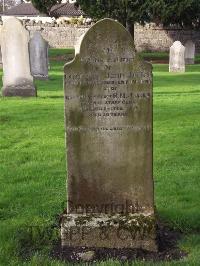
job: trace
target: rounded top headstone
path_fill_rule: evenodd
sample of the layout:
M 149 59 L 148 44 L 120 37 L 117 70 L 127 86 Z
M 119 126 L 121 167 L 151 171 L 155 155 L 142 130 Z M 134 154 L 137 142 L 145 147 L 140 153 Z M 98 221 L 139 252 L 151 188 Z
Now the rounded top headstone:
M 123 25 L 112 19 L 106 18 L 99 21 L 92 27 L 87 31 L 83 37 L 82 42 L 80 48 L 80 52 L 87 45 L 89 40 L 88 39 L 93 43 L 95 42 L 97 46 L 98 46 L 106 41 L 107 41 L 107 36 L 110 40 L 113 37 L 119 37 L 119 39 L 116 39 L 116 42 L 124 41 L 124 40 L 128 41 L 127 46 L 130 44 L 134 46 L 134 42 L 132 37 L 131 35 Z M 94 39 L 91 38 L 94 37 Z
M 180 41 L 175 41 L 171 47 L 170 48 L 170 52 L 169 67 L 169 71 L 172 72 L 185 72 L 185 48 Z
M 22 25 L 22 22 L 20 20 L 13 16 L 9 16 L 11 17 L 7 17 L 3 18 L 3 26 L 6 26 L 7 28 L 10 27 L 8 28 L 13 28 L 13 25 Z
M 29 32 L 23 27 L 22 22 L 17 18 L 12 16 L 10 17 L 3 18 L 3 21 L 2 32 L 9 32 L 9 33 L 11 36 L 15 34 L 22 33 L 24 37 L 29 39 Z
M 181 49 L 179 50 L 185 49 L 185 48 L 180 41 L 175 41 L 171 47 L 169 47 L 177 50 L 178 50 Z
M 103 19 L 90 28 L 84 36 L 80 46 L 80 52 L 73 61 L 65 65 L 64 74 L 65 111 L 67 138 L 69 173 L 74 173 L 69 178 L 70 201 L 76 204 L 80 202 L 92 204 L 111 202 L 120 202 L 124 199 L 134 199 L 142 205 L 148 213 L 153 212 L 152 157 L 152 65 L 145 62 L 136 54 L 133 39 L 129 32 L 119 23 L 110 19 Z M 126 181 L 124 182 L 124 169 L 126 169 Z M 75 180 L 76 185 L 72 184 L 70 180 Z M 77 188 L 82 189 L 77 194 Z
M 84 34 L 78 41 L 76 48 L 76 56 L 80 55 L 82 61 L 84 61 L 84 58 L 97 58 L 95 60 L 100 62 L 109 52 L 110 56 L 118 54 L 122 54 L 125 58 L 131 55 L 134 57 L 135 55 L 135 48 L 133 39 L 131 35 L 123 25 L 112 19 L 106 18 L 99 21 Z M 110 46 L 112 49 L 108 50 Z M 108 48 L 105 49 L 105 47 L 109 47 Z M 69 63 L 65 64 L 68 65 Z

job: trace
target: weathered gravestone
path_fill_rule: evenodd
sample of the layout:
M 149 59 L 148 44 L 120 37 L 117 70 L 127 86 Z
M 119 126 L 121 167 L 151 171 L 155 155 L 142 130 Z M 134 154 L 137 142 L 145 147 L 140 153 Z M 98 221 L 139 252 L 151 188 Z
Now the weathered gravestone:
M 186 42 L 185 45 L 185 63 L 188 64 L 194 64 L 195 54 L 195 43 L 192 41 L 190 40 Z
M 2 56 L 1 47 L 0 48 L 0 68 L 4 67 L 3 66 L 2 60 Z
M 132 37 L 122 25 L 110 19 L 104 19 L 93 26 L 85 35 L 80 46 L 80 53 L 76 55 L 73 61 L 65 65 L 65 104 L 68 182 L 68 200 L 67 213 L 63 215 L 61 223 L 62 246 L 79 246 L 117 248 L 143 248 L 149 250 L 156 250 L 156 233 L 155 228 L 152 163 L 152 66 L 139 58 L 136 54 Z
M 1 45 L 0 47 L 0 68 L 2 68 L 3 67 L 2 58 Z M 2 26 L 1 24 L 0 27 L 0 33 L 1 35 Z
M 33 36 L 30 40 L 29 45 L 30 60 L 31 68 L 31 75 L 37 79 L 48 79 L 48 70 L 49 66 L 48 61 L 48 42 L 44 40 L 40 32 L 35 32 Z
M 33 83 L 33 78 L 30 72 L 29 52 L 28 50 L 29 34 L 22 25 L 20 21 L 14 17 L 11 17 L 4 20 L 0 38 L 2 55 L 3 67 L 3 85 L 2 96 L 21 96 L 25 97 L 30 96 L 36 96 L 36 90 Z
M 185 72 L 185 48 L 181 43 L 180 41 L 175 41 L 171 47 L 170 48 L 170 53 L 169 68 L 169 72 Z

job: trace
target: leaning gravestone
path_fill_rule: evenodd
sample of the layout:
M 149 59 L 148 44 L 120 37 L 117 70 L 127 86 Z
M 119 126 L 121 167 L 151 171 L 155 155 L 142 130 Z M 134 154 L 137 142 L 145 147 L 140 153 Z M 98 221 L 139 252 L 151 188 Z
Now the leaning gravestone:
M 31 73 L 35 79 L 48 79 L 48 70 L 49 66 L 48 61 L 48 42 L 44 40 L 40 32 L 35 32 L 29 43 L 30 62 L 31 66 Z
M 180 41 L 175 41 L 171 47 L 170 48 L 170 55 L 169 68 L 169 72 L 185 72 L 185 48 L 181 43 Z
M 195 43 L 192 41 L 190 40 L 186 42 L 185 45 L 185 63 L 188 64 L 194 64 L 195 54 Z
M 33 83 L 33 78 L 30 72 L 29 52 L 28 50 L 29 34 L 22 25 L 20 21 L 14 17 L 11 17 L 4 20 L 0 38 L 2 55 L 3 67 L 3 85 L 2 96 L 20 96 L 24 97 L 31 96 L 36 96 L 36 90 Z
M 65 65 L 65 104 L 68 182 L 68 200 L 67 213 L 63 215 L 61 222 L 61 235 L 63 247 L 68 246 L 79 246 L 117 248 L 141 248 L 156 251 L 156 244 L 155 217 L 154 210 L 152 150 L 152 66 L 139 58 L 136 54 L 132 37 L 122 25 L 110 19 L 105 19 L 95 24 L 85 35 L 80 46 L 80 53 L 76 55 L 73 61 Z

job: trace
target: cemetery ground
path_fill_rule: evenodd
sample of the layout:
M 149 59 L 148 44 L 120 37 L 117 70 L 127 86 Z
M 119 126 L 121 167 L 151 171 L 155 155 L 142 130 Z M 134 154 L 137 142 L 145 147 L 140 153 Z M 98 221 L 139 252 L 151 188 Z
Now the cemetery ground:
M 0 195 L 0 265 L 72 265 L 60 261 L 56 258 L 49 257 L 49 253 L 59 236 L 59 216 L 63 211 L 66 205 L 66 192 L 65 188 L 66 176 L 64 130 L 63 67 L 65 60 L 65 54 L 71 50 L 50 50 L 51 66 L 49 81 L 37 81 L 38 97 L 26 99 L 14 98 L 0 98 L 0 182 L 1 186 Z M 154 64 L 154 162 L 155 202 L 157 211 L 160 221 L 174 230 L 175 240 L 178 233 L 177 246 L 187 255 L 177 262 L 173 260 L 169 262 L 155 262 L 159 265 L 198 265 L 200 260 L 200 203 L 199 199 L 200 177 L 199 163 L 200 153 L 199 145 L 200 119 L 200 64 L 187 66 L 185 74 L 178 74 L 168 73 L 168 65 Z M 104 262 L 100 262 L 96 265 L 121 265 L 121 261 L 108 259 Z M 151 262 L 138 261 L 132 265 L 151 265 Z M 156 56 L 163 61 L 166 54 L 161 54 Z M 172 231 L 167 231 L 164 237 L 168 238 Z M 146 54 L 147 58 L 153 56 Z

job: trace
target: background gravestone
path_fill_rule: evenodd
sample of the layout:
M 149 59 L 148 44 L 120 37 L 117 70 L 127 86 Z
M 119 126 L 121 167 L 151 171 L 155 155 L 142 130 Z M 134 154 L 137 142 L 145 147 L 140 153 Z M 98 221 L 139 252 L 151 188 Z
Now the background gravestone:
M 14 17 L 9 17 L 4 20 L 3 25 L 1 29 L 1 34 L 0 39 L 2 55 L 3 67 L 3 83 L 2 96 L 21 96 L 25 97 L 30 96 L 36 96 L 36 90 L 33 83 L 33 78 L 30 72 L 30 66 L 28 46 L 29 38 L 29 34 L 22 25 L 20 21 Z
M 75 48 L 75 55 L 80 53 L 80 46 L 85 35 L 85 33 L 81 35 L 78 39 L 74 48 Z
M 48 42 L 44 40 L 40 32 L 35 32 L 33 36 L 30 40 L 29 45 L 30 60 L 31 68 L 31 74 L 37 79 L 48 79 L 48 70 L 49 66 L 48 61 Z
M 133 40 L 131 36 L 122 25 L 110 19 L 104 19 L 93 26 L 85 35 L 80 46 L 80 53 L 76 55 L 73 61 L 65 65 L 65 104 L 68 182 L 68 199 L 67 214 L 63 215 L 61 225 L 62 246 L 80 246 L 118 248 L 142 248 L 156 251 L 156 240 L 154 210 L 152 152 L 152 66 L 144 62 L 136 55 Z M 101 232 L 105 229 L 110 237 L 102 238 Z M 82 238 L 82 232 L 86 226 L 87 236 Z M 72 232 L 77 232 L 76 236 L 72 236 Z
M 190 40 L 186 42 L 185 45 L 185 63 L 188 64 L 194 64 L 195 56 L 195 43 L 192 41 Z
M 4 67 L 3 66 L 2 59 L 1 46 L 0 48 L 0 68 Z
M 185 72 L 185 48 L 181 43 L 180 41 L 175 41 L 171 47 L 170 46 L 170 51 L 169 68 L 169 72 Z
M 2 58 L 1 45 L 0 47 L 0 68 L 2 68 L 3 67 Z M 0 25 L 0 32 L 1 34 L 2 26 L 2 25 Z

